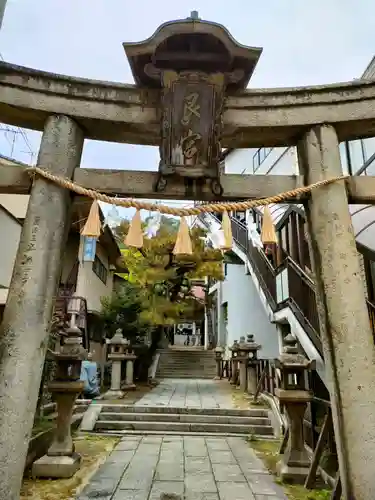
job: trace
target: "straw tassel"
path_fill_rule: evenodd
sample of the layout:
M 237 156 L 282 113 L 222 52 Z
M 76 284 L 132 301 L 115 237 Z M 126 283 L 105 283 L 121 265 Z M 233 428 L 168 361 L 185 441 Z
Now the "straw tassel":
M 270 210 L 269 210 L 268 206 L 265 206 L 263 214 L 263 218 L 261 234 L 261 239 L 263 244 L 277 244 L 278 241 Z
M 137 208 L 136 212 L 131 221 L 127 235 L 124 242 L 126 246 L 138 248 L 143 248 L 143 237 L 142 224 L 140 210 Z
M 183 215 L 180 220 L 180 223 L 178 232 L 175 245 L 173 252 L 174 255 L 190 255 L 193 253 L 192 248 L 192 244 L 189 232 L 189 228 L 186 220 Z
M 221 246 L 222 250 L 226 251 L 231 250 L 233 246 L 233 242 L 232 231 L 231 222 L 227 211 L 226 210 L 223 212 L 222 219 L 222 226 L 224 237 L 224 243 L 222 247 Z
M 101 224 L 99 212 L 99 208 L 98 201 L 94 200 L 91 206 L 89 214 L 85 224 L 81 232 L 81 235 L 86 237 L 99 238 L 101 233 Z

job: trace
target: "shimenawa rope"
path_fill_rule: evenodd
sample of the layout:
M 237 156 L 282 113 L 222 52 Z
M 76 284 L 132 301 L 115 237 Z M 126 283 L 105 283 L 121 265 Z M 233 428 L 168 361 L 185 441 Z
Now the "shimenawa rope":
M 135 200 L 136 199 L 123 199 L 112 197 L 98 191 L 86 188 L 75 183 L 69 179 L 54 175 L 47 170 L 35 166 L 27 168 L 27 171 L 31 176 L 38 175 L 48 180 L 77 194 L 91 198 L 95 200 L 126 208 L 134 208 L 138 210 L 156 211 L 164 214 L 176 216 L 193 216 L 202 213 L 211 213 L 229 211 L 243 211 L 253 208 L 282 202 L 293 197 L 297 197 L 310 192 L 314 189 L 339 181 L 348 179 L 348 175 L 339 176 L 317 182 L 307 186 L 301 187 L 266 198 L 234 202 L 219 202 L 186 208 L 174 208 L 169 206 Z

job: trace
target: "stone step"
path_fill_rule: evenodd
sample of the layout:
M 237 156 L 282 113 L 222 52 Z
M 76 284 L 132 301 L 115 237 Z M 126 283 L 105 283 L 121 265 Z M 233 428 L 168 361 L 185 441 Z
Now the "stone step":
M 211 380 L 214 378 L 212 374 L 210 375 L 198 374 L 194 375 L 190 374 L 189 375 L 185 374 L 179 374 L 173 373 L 162 375 L 164 374 L 158 374 L 157 372 L 156 378 L 159 379 L 177 379 L 175 378 L 182 379 L 195 379 L 199 380 L 200 379 Z
M 192 369 L 204 369 L 208 368 L 211 369 L 215 367 L 217 365 L 211 364 L 200 364 L 198 363 L 190 364 L 182 362 L 181 363 L 167 362 L 161 362 L 163 363 L 159 363 L 159 367 L 171 367 L 175 368 Z
M 153 431 L 129 430 L 118 431 L 114 430 L 100 431 L 90 432 L 86 432 L 87 434 L 102 435 L 109 435 L 118 437 L 131 436 L 145 436 L 149 435 L 158 436 L 175 436 L 204 437 L 239 437 L 243 438 L 245 436 L 243 434 L 231 433 L 225 433 L 217 432 L 213 433 L 201 432 L 190 432 L 170 431 L 168 429 L 160 431 L 155 430 Z M 263 440 L 273 440 L 276 438 L 272 435 L 252 435 L 256 438 Z
M 159 367 L 159 371 L 168 371 L 173 372 L 171 371 L 186 373 L 206 373 L 216 371 L 212 368 L 204 368 L 200 369 L 198 368 L 190 369 L 186 367 L 178 367 L 167 366 L 163 367 Z
M 219 424 L 175 422 L 171 422 L 167 419 L 162 422 L 144 421 L 98 420 L 95 425 L 95 430 L 101 431 L 105 430 L 124 431 L 122 430 L 153 431 L 175 431 L 181 433 L 199 432 L 206 433 L 216 433 L 239 434 L 246 435 L 251 434 L 262 435 L 273 435 L 273 429 L 271 425 L 246 425 L 240 424 L 236 425 L 230 424 Z
M 179 355 L 161 354 L 159 359 L 168 359 L 190 361 L 195 360 L 199 360 L 203 362 L 208 362 L 215 361 L 215 360 L 214 356 L 210 356 L 194 355 L 193 356 L 189 355 L 187 356 L 183 355 Z
M 213 365 L 209 364 L 189 363 L 177 363 L 167 362 L 166 362 L 159 363 L 158 367 L 163 367 L 178 368 L 187 370 L 198 369 L 202 370 L 205 369 L 212 369 L 216 367 L 216 365 L 212 364 Z
M 162 367 L 158 372 L 159 373 L 166 373 L 171 374 L 176 373 L 189 374 L 189 373 L 193 374 L 197 374 L 201 373 L 206 374 L 211 374 L 215 371 L 213 370 L 205 369 L 200 370 L 192 369 L 193 370 L 178 368 L 170 368 L 172 367 L 166 368 Z
M 131 414 L 135 413 L 139 414 L 143 413 L 148 414 L 165 414 L 167 420 L 171 414 L 176 415 L 199 415 L 237 417 L 268 418 L 268 410 L 264 408 L 253 408 L 245 410 L 238 409 L 216 408 L 196 408 L 180 407 L 158 406 L 131 406 L 119 404 L 108 404 L 104 402 L 101 402 L 102 412 L 109 413 L 120 413 Z
M 182 355 L 183 356 L 203 356 L 214 357 L 215 355 L 213 351 L 206 350 L 202 349 L 186 348 L 188 349 L 182 348 L 180 349 L 158 349 L 157 352 L 161 354 L 164 354 L 174 356 Z
M 206 362 L 200 362 L 196 361 L 192 362 L 183 360 L 174 361 L 176 360 L 159 360 L 159 366 L 178 366 L 187 368 L 200 367 L 198 368 L 213 367 L 217 365 L 208 361 Z
M 198 363 L 202 365 L 206 365 L 209 364 L 211 365 L 216 364 L 214 360 L 210 358 L 206 359 L 196 358 L 197 359 L 176 358 L 164 357 L 166 358 L 161 357 L 160 359 L 159 357 L 159 363 L 171 362 L 172 363 L 188 363 L 186 364 Z
M 229 416 L 221 415 L 177 414 L 149 413 L 131 413 L 105 412 L 102 411 L 99 415 L 98 420 L 111 421 L 133 421 L 164 422 L 168 421 L 168 426 L 170 422 L 179 422 L 195 424 L 195 423 L 204 424 L 226 424 L 237 425 L 260 426 L 268 426 L 270 423 L 268 417 Z

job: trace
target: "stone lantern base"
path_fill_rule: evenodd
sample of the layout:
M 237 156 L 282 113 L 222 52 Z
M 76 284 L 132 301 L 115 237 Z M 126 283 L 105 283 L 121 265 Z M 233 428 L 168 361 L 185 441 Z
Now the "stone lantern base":
M 305 446 L 304 437 L 303 420 L 307 405 L 311 400 L 311 394 L 305 390 L 291 390 L 277 389 L 276 394 L 280 402 L 284 404 L 287 416 L 290 431 L 287 446 L 277 466 L 277 471 L 278 475 L 283 482 L 293 484 L 304 484 L 311 464 L 310 459 Z
M 136 389 L 136 385 L 134 383 L 130 384 L 127 384 L 126 381 L 122 387 L 124 391 L 131 391 Z
M 53 441 L 45 455 L 33 463 L 32 472 L 32 477 L 55 478 L 70 478 L 79 470 L 81 462 L 81 456 L 75 452 L 73 440 L 71 434 L 71 424 L 74 404 L 77 394 L 83 390 L 83 382 L 77 381 L 68 382 L 54 381 L 49 386 L 50 390 L 55 396 L 58 414 Z
M 103 395 L 103 399 L 105 400 L 118 399 L 122 399 L 124 396 L 124 392 L 121 390 L 114 390 L 110 389 Z
M 301 464 L 297 466 L 291 466 L 287 464 L 282 460 L 276 465 L 277 473 L 278 477 L 280 478 L 282 482 L 289 484 L 297 484 L 304 485 L 305 481 L 308 474 L 310 465 L 302 466 Z
M 78 453 L 74 453 L 70 456 L 50 456 L 46 455 L 37 460 L 32 467 L 32 477 L 57 478 L 70 478 L 80 469 L 81 457 Z

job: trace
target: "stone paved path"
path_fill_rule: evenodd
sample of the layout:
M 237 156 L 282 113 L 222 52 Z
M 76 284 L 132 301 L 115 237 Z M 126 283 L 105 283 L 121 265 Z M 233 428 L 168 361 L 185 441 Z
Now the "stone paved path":
M 103 465 L 98 470 L 77 500 L 265 500 L 276 500 L 287 499 L 245 439 L 240 437 L 156 436 L 142 436 L 130 435 L 122 439 Z M 206 380 L 165 379 L 156 387 L 134 405 L 139 406 L 158 406 L 204 408 L 233 408 L 231 395 L 223 383 Z M 163 496 L 168 493 L 176 496 Z
M 224 390 L 223 382 L 216 382 L 211 380 L 187 379 L 163 379 L 159 385 L 134 404 L 137 406 L 160 406 L 179 407 L 202 408 L 233 408 L 233 404 L 231 394 L 228 390 Z
M 103 500 L 162 500 L 165 494 L 175 494 L 175 497 L 165 497 L 166 499 L 181 500 L 280 500 L 286 498 L 280 487 L 274 483 L 272 476 L 268 474 L 263 464 L 256 456 L 245 439 L 234 437 L 224 437 L 205 438 L 201 437 L 157 436 L 130 436 L 123 439 L 109 457 L 107 461 L 98 471 L 78 500 L 98 499 Z

